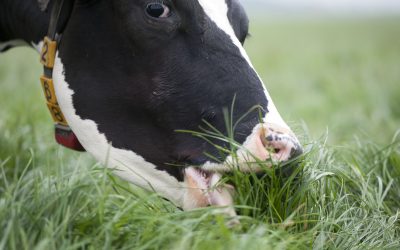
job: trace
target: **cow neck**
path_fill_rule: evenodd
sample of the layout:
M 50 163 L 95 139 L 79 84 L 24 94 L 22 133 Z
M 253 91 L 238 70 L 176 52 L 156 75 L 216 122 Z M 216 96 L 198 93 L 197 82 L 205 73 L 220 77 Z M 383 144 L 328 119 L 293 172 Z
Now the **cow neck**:
M 61 41 L 61 37 L 70 17 L 74 3 L 74 0 L 54 0 L 54 3 L 52 7 L 49 26 L 47 36 L 44 37 L 42 51 L 40 57 L 40 61 L 44 67 L 44 73 L 40 78 L 43 91 L 47 102 L 47 106 L 53 119 L 55 128 L 55 138 L 58 143 L 70 149 L 78 151 L 85 151 L 85 150 L 68 124 L 58 103 L 55 91 L 53 77 L 53 70 L 56 56 L 59 44 Z

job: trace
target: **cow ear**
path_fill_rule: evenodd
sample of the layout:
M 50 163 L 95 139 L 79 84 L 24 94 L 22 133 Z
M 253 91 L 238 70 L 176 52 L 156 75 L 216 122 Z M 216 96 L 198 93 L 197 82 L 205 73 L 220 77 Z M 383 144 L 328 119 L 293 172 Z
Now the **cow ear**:
M 38 4 L 41 11 L 46 11 L 50 0 L 38 0 Z

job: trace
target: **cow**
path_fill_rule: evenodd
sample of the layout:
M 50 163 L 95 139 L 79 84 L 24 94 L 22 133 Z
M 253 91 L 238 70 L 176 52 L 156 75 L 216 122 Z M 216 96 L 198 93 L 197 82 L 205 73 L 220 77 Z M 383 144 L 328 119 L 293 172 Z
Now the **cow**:
M 67 146 L 89 152 L 94 158 L 108 167 L 118 176 L 142 188 L 156 192 L 176 205 L 186 210 L 212 205 L 219 206 L 231 206 L 232 198 L 228 188 L 223 187 L 212 189 L 220 180 L 223 173 L 231 171 L 232 162 L 240 171 L 249 172 L 261 171 L 256 164 L 248 164 L 254 160 L 264 161 L 285 162 L 302 153 L 302 148 L 296 136 L 281 117 L 263 83 L 253 66 L 243 46 L 248 34 L 249 20 L 239 0 L 12 0 L 0 0 L 0 52 L 25 43 L 45 55 L 53 42 L 57 42 L 52 65 L 45 67 L 45 79 L 42 84 L 52 81 L 56 108 L 65 120 L 65 126 L 56 126 L 56 135 L 59 143 L 64 144 L 62 129 L 73 142 Z M 233 154 L 221 153 L 221 148 L 230 147 L 227 141 L 212 137 L 207 140 L 182 131 L 204 131 L 204 127 L 230 137 L 240 145 Z M 232 110 L 230 118 L 236 126 L 233 132 L 226 123 L 226 110 Z M 51 32 L 54 40 L 43 40 Z

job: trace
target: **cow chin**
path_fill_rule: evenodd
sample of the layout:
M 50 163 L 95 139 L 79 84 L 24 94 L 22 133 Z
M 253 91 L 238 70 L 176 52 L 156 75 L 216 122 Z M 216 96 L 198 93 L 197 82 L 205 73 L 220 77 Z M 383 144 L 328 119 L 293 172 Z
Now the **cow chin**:
M 199 167 L 189 167 L 184 170 L 184 181 L 186 188 L 183 201 L 183 209 L 188 210 L 201 207 L 212 206 L 223 207 L 225 213 L 234 217 L 235 213 L 233 206 L 233 201 L 234 187 L 227 184 L 221 184 L 220 181 L 223 173 L 234 171 L 251 172 L 261 172 L 266 167 L 270 167 L 274 164 L 287 161 L 296 157 L 302 153 L 302 149 L 297 139 L 291 130 L 285 126 L 269 123 L 264 123 L 256 126 L 243 144 L 237 151 L 234 156 L 228 156 L 224 163 L 221 164 L 208 162 Z
M 233 195 L 234 189 L 232 186 L 225 184 L 218 184 L 221 179 L 221 174 L 217 172 L 206 171 L 199 168 L 193 167 L 189 167 L 184 170 L 184 180 L 186 187 L 186 191 L 183 198 L 183 210 L 190 210 L 203 207 L 212 206 L 223 207 L 224 211 L 223 212 L 231 216 L 236 215 L 233 206 Z

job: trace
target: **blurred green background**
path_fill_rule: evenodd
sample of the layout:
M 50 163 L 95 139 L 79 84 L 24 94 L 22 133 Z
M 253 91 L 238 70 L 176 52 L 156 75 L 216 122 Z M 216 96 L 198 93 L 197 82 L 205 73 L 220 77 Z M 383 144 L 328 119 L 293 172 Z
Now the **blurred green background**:
M 281 17 L 273 19 L 253 20 L 251 28 L 252 36 L 246 44 L 247 50 L 281 114 L 288 123 L 298 128 L 306 126 L 313 139 L 328 133 L 329 142 L 335 144 L 352 141 L 355 135 L 369 137 L 378 142 L 387 143 L 400 127 L 400 18 L 379 17 L 371 18 L 308 18 L 304 17 L 292 18 Z
M 309 134 L 313 140 L 323 137 L 327 134 L 331 145 L 339 145 L 354 141 L 354 136 L 370 138 L 377 142 L 388 143 L 400 126 L 400 17 L 343 17 L 290 17 L 278 16 L 266 18 L 256 15 L 251 22 L 251 36 L 246 43 L 246 48 L 256 68 L 263 79 L 282 116 L 300 135 Z M 3 154 L 7 143 L 15 143 L 15 138 L 19 138 L 21 147 L 40 147 L 44 142 L 53 144 L 52 123 L 45 106 L 38 79 L 41 73 L 41 69 L 36 51 L 28 48 L 19 48 L 0 55 L 0 143 Z

